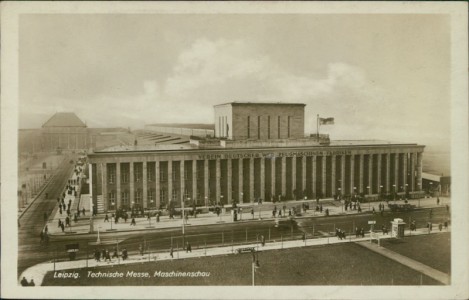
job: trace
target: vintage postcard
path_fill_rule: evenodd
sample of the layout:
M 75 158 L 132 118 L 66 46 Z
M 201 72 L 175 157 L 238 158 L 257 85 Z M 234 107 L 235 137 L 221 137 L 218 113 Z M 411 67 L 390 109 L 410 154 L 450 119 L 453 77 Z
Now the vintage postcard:
M 6 298 L 247 299 L 460 299 L 468 298 L 468 174 L 467 3 L 459 2 L 162 2 L 15 2 L 2 2 L 1 156 L 2 204 L 2 296 Z

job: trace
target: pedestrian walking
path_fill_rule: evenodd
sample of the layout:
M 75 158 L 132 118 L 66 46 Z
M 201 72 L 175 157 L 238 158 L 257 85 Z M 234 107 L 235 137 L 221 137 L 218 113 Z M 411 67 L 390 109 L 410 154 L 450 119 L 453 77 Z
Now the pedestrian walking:
M 252 207 L 251 210 L 252 219 L 254 219 L 254 210 Z
M 128 253 L 126 248 L 125 247 L 122 251 L 122 259 L 125 260 L 128 258 Z
M 132 218 L 130 225 L 131 226 L 136 226 L 136 223 L 135 218 Z
M 98 262 L 100 262 L 101 253 L 100 252 L 97 248 L 95 251 L 95 260 Z
M 173 247 L 171 247 L 170 250 L 170 255 L 172 259 L 173 257 Z
M 261 236 L 261 240 L 262 246 L 265 246 L 265 238 L 262 234 Z
M 290 207 L 289 212 L 289 216 L 292 216 L 292 212 Z
M 191 252 L 192 252 L 191 249 L 191 245 L 188 241 L 186 244 L 186 253 Z
M 84 217 L 85 215 L 85 208 L 82 208 L 82 213 Z
M 58 222 L 58 226 L 60 229 L 62 222 L 59 218 Z
M 105 214 L 104 222 L 109 222 L 109 219 L 108 214 Z
M 448 227 L 448 222 L 446 221 L 445 220 L 444 225 L 445 231 Z
M 66 226 L 70 226 L 70 218 L 67 216 L 65 220 Z
M 440 200 L 438 196 L 437 198 L 437 205 L 441 204 L 440 203 Z
M 438 226 L 440 232 L 441 231 L 442 231 L 443 226 L 440 222 Z
M 61 224 L 61 229 L 63 233 L 65 229 L 65 226 L 63 222 Z

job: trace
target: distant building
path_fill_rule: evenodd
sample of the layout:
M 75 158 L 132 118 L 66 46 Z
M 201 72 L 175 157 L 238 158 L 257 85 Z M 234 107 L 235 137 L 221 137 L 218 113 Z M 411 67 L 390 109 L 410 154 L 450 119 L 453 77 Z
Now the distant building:
M 205 206 L 216 204 L 227 205 L 234 203 L 254 203 L 259 199 L 270 201 L 325 197 L 360 195 L 375 197 L 380 194 L 408 193 L 410 197 L 420 196 L 422 188 L 422 162 L 424 146 L 413 143 L 394 143 L 382 141 L 330 141 L 328 137 L 312 137 L 304 133 L 304 104 L 235 102 L 214 106 L 215 137 L 192 135 L 189 143 L 128 146 L 119 146 L 96 150 L 88 156 L 90 160 L 93 204 L 105 211 L 112 211 L 121 208 L 158 208 L 182 206 L 182 202 Z
M 75 113 L 67 112 L 59 112 L 61 113 L 56 113 L 47 121 L 42 126 L 42 143 L 45 150 L 54 150 L 58 149 L 63 150 L 73 150 L 88 149 L 90 145 L 89 137 L 86 124 L 81 121 L 76 115 Z

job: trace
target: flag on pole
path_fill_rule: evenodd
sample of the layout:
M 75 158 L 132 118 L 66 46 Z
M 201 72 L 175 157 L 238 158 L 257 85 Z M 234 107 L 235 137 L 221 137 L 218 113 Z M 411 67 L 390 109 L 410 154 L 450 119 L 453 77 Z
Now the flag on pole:
M 333 125 L 334 123 L 334 118 L 332 117 L 328 117 L 330 118 L 319 118 L 319 124 L 322 125 Z

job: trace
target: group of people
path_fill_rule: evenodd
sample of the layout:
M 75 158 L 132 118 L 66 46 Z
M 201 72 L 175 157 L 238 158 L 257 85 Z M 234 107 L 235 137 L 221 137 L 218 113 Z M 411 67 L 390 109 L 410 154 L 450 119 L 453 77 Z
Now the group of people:
M 24 276 L 20 282 L 22 287 L 23 286 L 35 286 L 34 280 L 32 278 L 29 283 L 25 277 Z
M 107 249 L 102 249 L 101 251 L 98 249 L 95 250 L 94 257 L 97 262 L 100 262 L 102 258 L 105 262 L 107 261 L 112 262 L 112 258 L 116 258 L 120 257 L 118 252 L 117 247 L 114 247 L 112 257 L 109 250 Z M 126 248 L 121 249 L 121 256 L 124 261 L 128 258 L 128 252 Z
M 363 227 L 359 229 L 360 228 L 356 227 L 355 232 L 355 234 L 356 238 L 360 237 L 364 238 L 365 236 L 365 232 Z
M 347 209 L 354 210 L 358 210 L 358 212 L 359 212 L 363 211 L 361 209 L 360 202 L 356 201 L 345 201 L 344 206 L 345 211 L 349 210 Z
M 346 239 L 346 235 L 345 231 L 343 231 L 339 228 L 337 228 L 336 231 L 335 237 L 336 235 L 340 240 L 345 239 Z

